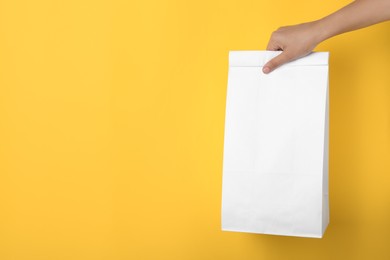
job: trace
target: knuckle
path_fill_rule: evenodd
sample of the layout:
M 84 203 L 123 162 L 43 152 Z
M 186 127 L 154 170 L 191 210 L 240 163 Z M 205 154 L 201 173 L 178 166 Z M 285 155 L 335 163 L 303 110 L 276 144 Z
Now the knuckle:
M 278 62 L 274 60 L 272 60 L 268 63 L 268 67 L 270 67 L 272 69 L 278 66 Z
M 279 31 L 275 31 L 271 34 L 271 38 L 275 40 L 282 40 L 283 37 L 281 36 L 283 36 L 281 32 Z

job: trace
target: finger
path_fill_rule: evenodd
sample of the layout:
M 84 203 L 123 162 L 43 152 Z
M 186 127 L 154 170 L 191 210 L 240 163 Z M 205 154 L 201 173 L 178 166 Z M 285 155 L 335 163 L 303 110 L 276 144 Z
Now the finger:
M 268 44 L 266 50 L 272 51 L 276 51 L 281 49 L 281 47 L 275 43 L 272 39 L 272 37 Z
M 270 73 L 278 67 L 290 61 L 291 59 L 287 52 L 285 51 L 282 52 L 282 53 L 277 56 L 266 63 L 263 67 L 263 72 L 266 74 Z

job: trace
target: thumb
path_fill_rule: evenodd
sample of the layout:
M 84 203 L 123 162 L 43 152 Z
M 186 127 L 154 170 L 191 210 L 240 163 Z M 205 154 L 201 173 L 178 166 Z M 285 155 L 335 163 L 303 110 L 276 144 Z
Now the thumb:
M 266 63 L 263 67 L 263 73 L 267 74 L 271 72 L 277 68 L 278 67 L 292 60 L 286 51 L 283 51 L 282 53 L 277 56 Z

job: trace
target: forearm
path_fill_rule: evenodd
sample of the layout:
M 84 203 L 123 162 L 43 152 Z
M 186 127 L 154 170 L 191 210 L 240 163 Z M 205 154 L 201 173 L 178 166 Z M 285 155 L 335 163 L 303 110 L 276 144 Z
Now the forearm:
M 390 20 L 390 0 L 357 0 L 332 14 L 314 22 L 317 24 L 318 42 L 325 40 L 339 34 L 355 30 L 385 21 Z

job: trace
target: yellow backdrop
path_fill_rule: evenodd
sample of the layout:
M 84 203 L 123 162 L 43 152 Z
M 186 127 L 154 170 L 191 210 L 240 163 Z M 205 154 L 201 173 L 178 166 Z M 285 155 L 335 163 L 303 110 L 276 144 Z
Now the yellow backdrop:
M 330 225 L 323 239 L 313 239 L 226 232 L 220 230 L 220 216 L 224 120 L 229 50 L 260 50 L 266 47 L 271 32 L 280 26 L 304 22 L 322 17 L 348 3 L 344 0 L 315 1 L 215 0 L 154 0 L 150 1 L 88 0 L 0 0 L 0 260 L 155 259 L 225 259 L 390 259 L 390 23 L 385 23 L 330 39 L 318 46 L 317 51 L 330 51 Z

